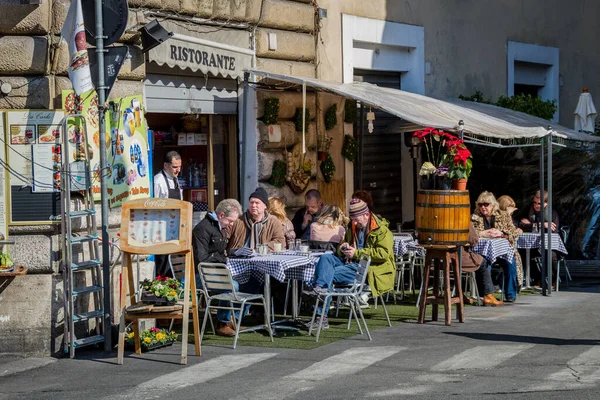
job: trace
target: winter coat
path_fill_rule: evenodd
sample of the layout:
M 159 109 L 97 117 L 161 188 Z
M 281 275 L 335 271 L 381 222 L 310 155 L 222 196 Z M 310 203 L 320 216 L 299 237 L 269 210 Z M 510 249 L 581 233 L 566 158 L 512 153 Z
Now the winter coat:
M 367 278 L 374 298 L 389 291 L 393 290 L 394 286 L 396 269 L 394 259 L 393 245 L 394 243 L 393 236 L 388 227 L 389 223 L 386 219 L 378 217 L 372 214 L 366 235 L 364 248 L 355 250 L 353 261 L 357 262 L 363 254 L 371 256 L 371 262 Z M 355 247 L 357 242 L 357 234 L 355 226 L 352 222 L 347 230 L 344 241 Z M 338 255 L 340 258 L 345 257 L 338 246 Z
M 518 249 L 516 248 L 516 244 L 519 234 L 512 221 L 512 217 L 504 211 L 496 210 L 494 214 L 495 220 L 493 226 L 494 228 L 499 230 L 505 234 L 506 238 L 510 243 L 514 249 L 514 256 L 516 260 L 517 268 L 517 278 L 518 282 L 522 282 L 523 268 L 522 261 Z M 472 214 L 471 221 L 478 235 L 485 229 L 484 218 L 483 216 L 476 214 Z
M 285 248 L 286 244 L 283 227 L 280 221 L 274 215 L 268 215 L 268 219 L 261 231 L 259 239 L 259 244 L 267 244 L 270 250 L 273 251 L 275 243 L 281 243 L 283 248 Z M 244 214 L 238 220 L 234 222 L 233 226 L 228 231 L 228 237 L 229 239 L 227 247 L 229 249 L 236 249 L 244 247 L 247 239 L 250 234 L 250 231 L 243 220 Z
M 220 230 L 218 220 L 215 220 L 213 214 L 207 213 L 204 219 L 195 226 L 192 233 L 193 239 L 194 266 L 201 262 L 207 262 L 226 263 L 225 251 L 227 246 L 227 239 Z

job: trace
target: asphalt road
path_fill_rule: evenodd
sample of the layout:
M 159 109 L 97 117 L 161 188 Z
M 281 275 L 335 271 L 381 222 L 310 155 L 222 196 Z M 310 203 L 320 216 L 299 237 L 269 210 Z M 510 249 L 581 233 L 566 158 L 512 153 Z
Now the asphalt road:
M 373 342 L 358 336 L 313 350 L 294 350 L 240 347 L 235 351 L 226 347 L 203 346 L 201 358 L 190 355 L 187 367 L 178 365 L 180 346 L 159 350 L 141 357 L 128 355 L 123 366 L 118 366 L 114 355 L 90 352 L 81 354 L 77 359 L 0 358 L 0 399 L 79 399 L 83 397 L 99 399 L 192 399 L 393 399 L 403 397 L 422 399 L 458 398 L 463 399 L 497 398 L 502 399 L 598 399 L 600 376 L 600 286 L 583 286 L 548 297 L 537 295 L 522 296 L 516 304 L 499 308 L 467 307 L 467 322 L 446 327 L 441 323 L 405 323 L 373 332 Z

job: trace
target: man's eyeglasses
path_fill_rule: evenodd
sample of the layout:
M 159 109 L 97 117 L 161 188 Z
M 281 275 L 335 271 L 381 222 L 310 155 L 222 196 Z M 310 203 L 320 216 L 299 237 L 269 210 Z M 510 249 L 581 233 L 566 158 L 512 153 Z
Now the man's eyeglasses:
M 488 207 L 490 203 L 484 202 L 482 203 L 478 203 L 478 207 Z

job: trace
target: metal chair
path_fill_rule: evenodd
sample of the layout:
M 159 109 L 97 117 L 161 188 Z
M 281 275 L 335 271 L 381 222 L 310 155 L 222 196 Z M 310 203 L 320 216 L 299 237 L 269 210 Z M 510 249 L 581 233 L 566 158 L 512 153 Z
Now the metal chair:
M 353 284 L 349 287 L 343 287 L 325 288 L 319 289 L 313 314 L 310 324 L 310 328 L 308 334 L 312 335 L 312 329 L 316 316 L 319 302 L 323 303 L 319 325 L 316 337 L 316 342 L 318 342 L 324 317 L 328 311 L 324 308 L 329 299 L 336 298 L 338 302 L 344 298 L 348 298 L 351 311 L 347 328 L 349 330 L 352 316 L 354 314 L 361 336 L 363 333 L 357 314 L 357 310 L 363 323 L 369 340 L 372 340 L 371 336 L 359 303 L 358 297 L 364 288 L 371 260 L 370 256 L 363 254 L 359 261 L 357 270 Z M 387 310 L 383 301 L 382 302 L 387 317 Z
M 185 276 L 185 263 L 186 259 L 184 254 L 178 254 L 174 255 L 169 255 L 168 258 L 169 267 L 171 271 L 172 276 L 176 279 L 182 282 Z M 198 312 L 202 311 L 206 312 L 206 308 L 201 310 L 200 306 L 203 300 L 207 299 L 207 295 L 200 285 L 198 285 L 199 282 L 197 278 L 196 283 L 197 282 L 196 293 L 198 301 Z M 174 323 L 174 319 L 172 319 L 169 327 L 169 331 L 172 331 Z M 212 318 L 210 320 L 211 327 L 215 332 L 215 330 Z M 183 293 L 182 287 L 179 291 L 180 299 Z
M 413 296 L 415 295 L 414 272 L 415 252 L 409 250 L 407 254 L 406 254 L 396 261 L 396 270 L 397 274 L 396 281 L 396 286 L 394 296 L 394 304 L 396 304 L 397 297 L 396 293 L 400 291 L 400 300 L 404 299 L 405 283 L 405 269 L 408 268 L 409 278 L 409 284 L 410 282 L 409 291 L 412 287 Z
M 561 255 L 557 262 L 556 291 L 559 291 L 560 274 L 561 268 L 563 264 L 565 272 L 567 285 L 572 279 L 566 262 L 566 258 Z M 566 246 L 570 231 L 570 227 L 566 226 L 560 227 L 560 231 L 559 235 Z
M 242 319 L 246 305 L 262 305 L 264 309 L 265 322 L 265 326 L 269 334 L 271 341 L 273 341 L 273 335 L 270 323 L 270 311 L 267 306 L 263 295 L 238 292 L 235 287 L 231 273 L 224 264 L 216 263 L 200 263 L 198 267 L 203 289 L 207 297 L 207 309 L 204 316 L 201 330 L 200 343 L 202 340 L 207 320 L 211 309 L 225 309 L 234 311 L 239 311 L 239 315 L 235 325 L 235 336 L 233 346 L 234 350 L 236 348 Z M 228 301 L 230 306 L 218 305 L 218 301 Z M 210 304 L 215 300 L 217 301 L 217 305 Z

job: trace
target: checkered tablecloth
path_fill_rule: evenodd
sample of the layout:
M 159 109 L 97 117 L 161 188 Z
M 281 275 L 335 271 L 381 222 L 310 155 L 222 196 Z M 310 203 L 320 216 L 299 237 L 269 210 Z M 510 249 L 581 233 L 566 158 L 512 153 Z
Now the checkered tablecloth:
M 417 253 L 417 255 L 422 256 L 425 254 L 425 249 L 419 247 L 416 241 L 412 237 L 406 236 L 394 236 L 394 242 L 393 249 L 395 257 L 398 259 L 405 255 L 409 250 Z
M 539 249 L 541 245 L 540 233 L 524 233 L 519 236 L 517 243 L 517 248 L 526 249 L 532 249 L 534 248 Z M 557 251 L 566 255 L 568 252 L 561 238 L 558 233 L 552 233 L 552 250 Z M 545 234 L 545 244 L 547 247 L 547 234 Z
M 261 256 L 257 256 L 249 258 L 229 258 L 225 266 L 231 271 L 233 277 L 241 284 L 248 282 L 251 277 L 255 277 L 260 283 L 264 282 L 264 277 L 265 273 L 282 282 L 287 280 L 294 279 L 310 282 L 313 278 L 318 257 L 307 255 L 292 255 L 276 254 L 278 255 Z
M 506 259 L 508 262 L 512 262 L 514 255 L 514 248 L 510 244 L 508 240 L 500 238 L 494 239 L 480 238 L 476 246 L 471 250 L 475 253 L 482 255 L 487 260 L 492 263 L 498 258 Z

